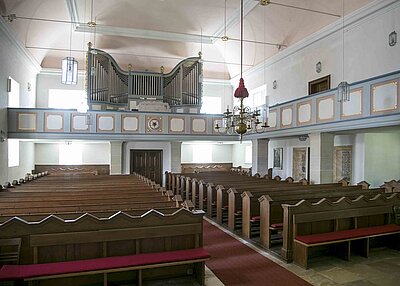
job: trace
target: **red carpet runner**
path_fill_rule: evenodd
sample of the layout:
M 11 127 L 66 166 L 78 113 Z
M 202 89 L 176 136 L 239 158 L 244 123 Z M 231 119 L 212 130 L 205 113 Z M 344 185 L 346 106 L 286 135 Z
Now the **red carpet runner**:
M 221 281 L 226 285 L 246 285 L 244 286 L 255 285 L 259 286 L 264 285 L 278 286 L 311 285 L 299 277 L 263 256 L 206 221 L 204 221 L 204 247 L 211 255 L 211 259 L 205 263 Z

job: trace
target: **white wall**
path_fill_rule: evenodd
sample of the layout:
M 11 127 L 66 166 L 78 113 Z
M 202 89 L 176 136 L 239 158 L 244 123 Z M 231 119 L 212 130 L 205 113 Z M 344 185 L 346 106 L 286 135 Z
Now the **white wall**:
M 272 105 L 308 95 L 308 82 L 321 77 L 331 74 L 331 87 L 335 88 L 342 79 L 342 29 L 291 54 L 295 50 L 295 46 L 282 51 L 272 58 L 268 60 L 264 78 L 263 67 L 252 74 L 245 74 L 246 87 L 250 90 L 258 87 L 267 82 L 267 93 L 270 97 L 270 105 Z M 379 11 L 345 28 L 345 80 L 351 83 L 398 70 L 400 61 L 400 43 L 393 47 L 388 46 L 388 34 L 395 30 L 399 33 L 400 19 L 400 6 L 398 1 L 387 11 Z M 322 64 L 322 73 L 315 72 L 315 66 L 320 60 Z M 273 80 L 277 80 L 278 88 L 272 89 Z M 238 81 L 235 77 L 232 82 L 236 83 Z
M 21 107 L 35 107 L 35 102 L 36 76 L 39 67 L 34 65 L 22 51 L 21 48 L 15 45 L 16 37 L 11 34 L 9 29 L 2 18 L 0 16 L 0 93 L 0 130 L 7 132 L 7 106 L 8 102 L 7 85 L 7 80 L 10 76 L 20 84 L 20 103 Z M 12 170 L 8 168 L 8 142 L 0 142 L 0 184 L 11 179 L 16 179 L 22 177 L 26 172 L 30 172 L 33 168 L 33 164 L 34 152 L 31 153 L 22 151 L 20 154 L 20 163 L 19 167 L 13 167 Z M 27 151 L 33 147 L 28 143 L 24 143 L 20 146 L 25 146 Z M 31 86 L 31 90 L 28 92 L 28 82 Z
M 82 147 L 82 164 L 110 164 L 110 142 L 93 143 L 77 142 L 72 142 L 72 144 L 80 144 Z M 65 143 L 35 143 L 34 151 L 35 153 L 35 164 L 40 164 L 59 165 L 59 146 Z
M 274 139 L 270 140 L 269 145 L 268 164 L 268 168 L 273 168 L 274 152 L 274 148 L 283 148 L 283 159 L 282 170 L 276 169 L 274 168 L 272 173 L 273 177 L 279 175 L 282 179 L 286 179 L 287 177 L 292 176 L 293 160 L 293 148 L 308 147 L 310 146 L 309 139 L 305 141 L 301 141 L 297 138 L 289 138 L 291 139 L 285 138 L 287 139 Z
M 221 97 L 221 113 L 225 112 L 228 105 L 229 105 L 230 109 L 232 109 L 233 103 L 233 88 L 230 84 L 229 81 L 225 81 L 208 79 L 204 79 L 203 86 L 203 96 L 216 97 Z
M 211 143 L 207 144 L 203 143 L 195 144 L 196 143 L 191 144 L 187 144 L 183 143 L 181 149 L 181 163 L 199 163 L 194 160 L 193 156 L 194 152 L 197 152 L 196 148 L 200 145 L 207 145 L 211 146 L 211 161 L 205 163 L 232 163 L 232 150 L 233 148 L 231 144 L 225 144 Z
M 20 146 L 19 151 L 19 166 L 13 167 L 9 167 L 8 170 L 8 181 L 11 182 L 14 180 L 17 180 L 25 177 L 26 173 L 31 173 L 31 170 L 35 169 L 34 168 L 34 142 L 20 141 L 19 146 Z M 3 181 L 0 182 L 1 183 L 3 183 Z
M 234 144 L 232 150 L 232 162 L 234 167 L 242 166 L 244 168 L 250 168 L 252 165 L 250 161 L 250 163 L 246 163 L 245 159 L 246 153 L 246 148 L 252 146 L 251 141 L 243 141 L 242 144 Z M 251 156 L 250 159 L 251 161 Z
M 37 75 L 36 101 L 36 107 L 41 108 L 47 108 L 49 103 L 49 89 L 54 89 L 75 90 L 84 90 L 84 86 L 85 78 L 83 75 L 78 75 L 78 81 L 77 85 L 67 85 L 61 84 L 61 74 L 58 70 L 58 72 L 42 72 Z

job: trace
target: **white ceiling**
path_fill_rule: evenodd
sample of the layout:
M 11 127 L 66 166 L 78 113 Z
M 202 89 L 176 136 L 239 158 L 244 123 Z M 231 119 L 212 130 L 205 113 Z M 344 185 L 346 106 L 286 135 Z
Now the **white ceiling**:
M 47 68 L 60 68 L 61 59 L 69 55 L 70 41 L 70 32 L 72 36 L 72 55 L 78 59 L 80 70 L 84 68 L 84 51 L 88 41 L 94 42 L 95 47 L 111 53 L 123 69 L 127 69 L 127 64 L 132 64 L 135 70 L 159 71 L 161 65 L 165 66 L 167 72 L 175 66 L 182 58 L 196 56 L 202 49 L 205 78 L 227 79 L 236 76 L 239 71 L 240 56 L 239 43 L 239 14 L 240 0 L 226 0 L 227 35 L 231 40 L 224 42 L 219 39 L 224 33 L 225 0 L 93 0 L 93 11 L 91 7 L 92 0 L 0 0 L 0 11 L 2 15 L 16 14 L 17 19 L 8 24 L 42 67 Z M 245 26 L 244 37 L 247 41 L 244 46 L 244 65 L 245 70 L 280 52 L 276 45 L 290 46 L 330 24 L 341 19 L 342 11 L 342 0 L 273 0 L 269 6 L 260 6 L 256 0 L 245 0 Z M 374 0 L 345 0 L 345 15 L 368 4 Z M 97 22 L 96 29 L 85 27 L 91 19 Z M 323 11 L 325 14 L 293 8 L 287 6 L 295 6 L 311 10 Z M 71 19 L 79 24 L 70 25 Z M 265 41 L 273 45 L 264 45 Z

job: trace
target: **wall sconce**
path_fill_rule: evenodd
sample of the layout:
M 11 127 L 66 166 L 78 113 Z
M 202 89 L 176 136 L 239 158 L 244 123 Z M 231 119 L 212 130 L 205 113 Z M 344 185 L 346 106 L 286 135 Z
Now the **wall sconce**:
M 322 63 L 319 61 L 320 62 L 316 63 L 316 72 L 319 73 L 322 71 Z
M 277 82 L 275 79 L 273 82 L 273 89 L 277 89 L 278 85 L 277 87 Z
M 2 130 L 0 132 L 0 142 L 5 142 L 7 138 L 7 134 Z
M 27 89 L 29 93 L 31 90 L 31 84 L 29 81 L 27 84 Z
M 298 137 L 300 142 L 301 140 L 302 142 L 306 141 L 309 137 L 306 133 L 305 135 L 301 135 Z
M 397 34 L 394 30 L 393 32 L 389 34 L 389 46 L 393 47 L 394 46 L 396 45 L 397 41 Z

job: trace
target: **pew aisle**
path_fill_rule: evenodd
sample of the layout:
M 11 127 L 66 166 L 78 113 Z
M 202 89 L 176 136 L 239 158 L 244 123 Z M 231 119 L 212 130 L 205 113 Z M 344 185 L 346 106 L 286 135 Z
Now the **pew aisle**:
M 211 259 L 206 262 L 207 267 L 226 285 L 240 285 L 253 286 L 268 285 L 272 286 L 291 285 L 312 285 L 305 281 L 276 263 L 263 256 L 251 248 L 245 245 L 209 222 L 204 220 L 203 228 L 204 232 L 204 248 L 211 254 Z
M 227 230 L 219 226 L 213 221 L 205 219 L 203 224 L 204 234 L 204 247 L 213 257 L 205 264 L 226 286 L 235 285 L 311 285 L 318 286 L 322 285 L 369 286 L 398 286 L 400 279 L 400 252 L 392 249 L 383 247 L 372 249 L 368 258 L 354 256 L 350 262 L 331 256 L 315 258 L 312 268 L 306 270 L 292 263 L 288 264 L 264 251 Z M 206 286 L 217 286 L 221 285 L 214 282 L 206 272 Z M 295 284 L 297 280 L 288 281 L 288 275 L 294 276 L 304 284 Z M 261 267 L 259 263 L 252 262 L 252 258 L 262 261 L 266 266 Z

